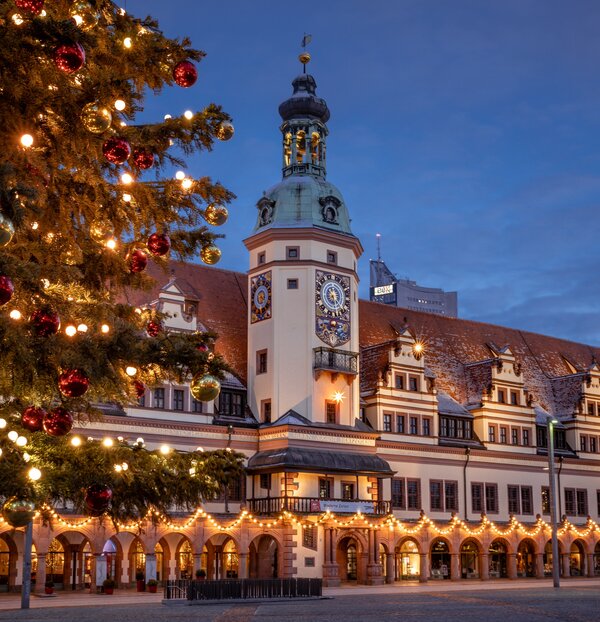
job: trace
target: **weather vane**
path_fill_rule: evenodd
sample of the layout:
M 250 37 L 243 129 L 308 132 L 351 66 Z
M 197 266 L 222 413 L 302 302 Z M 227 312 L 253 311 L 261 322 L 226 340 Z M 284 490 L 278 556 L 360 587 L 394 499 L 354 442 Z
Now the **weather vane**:
M 302 40 L 301 45 L 304 50 L 298 57 L 299 61 L 303 64 L 303 72 L 306 73 L 306 66 L 308 62 L 310 62 L 311 58 L 310 53 L 306 49 L 307 45 L 312 41 L 312 35 L 305 33 Z

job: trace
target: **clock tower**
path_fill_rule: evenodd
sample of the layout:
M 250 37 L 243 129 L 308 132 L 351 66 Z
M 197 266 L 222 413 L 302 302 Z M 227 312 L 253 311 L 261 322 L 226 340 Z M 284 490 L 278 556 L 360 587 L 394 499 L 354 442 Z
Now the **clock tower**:
M 352 234 L 346 205 L 340 191 L 326 179 L 326 145 L 330 113 L 325 100 L 316 95 L 316 81 L 306 72 L 293 79 L 293 95 L 280 105 L 283 167 L 283 180 L 266 191 L 257 203 L 257 220 L 252 235 L 244 241 L 250 255 L 248 306 L 248 399 L 250 407 L 261 423 L 271 423 L 291 411 L 315 423 L 353 425 L 359 413 L 358 348 L 358 289 L 357 262 L 362 252 L 360 241 Z

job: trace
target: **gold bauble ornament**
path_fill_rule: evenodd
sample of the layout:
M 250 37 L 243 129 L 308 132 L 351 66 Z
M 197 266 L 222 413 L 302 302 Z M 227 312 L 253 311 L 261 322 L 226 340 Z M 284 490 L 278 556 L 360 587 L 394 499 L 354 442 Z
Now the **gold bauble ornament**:
M 220 125 L 217 130 L 217 138 L 222 141 L 228 141 L 233 137 L 234 133 L 234 127 L 229 121 L 223 121 Z
M 92 28 L 97 25 L 99 17 L 98 14 L 88 2 L 81 0 L 74 3 L 70 10 L 70 14 L 73 20 L 80 29 L 84 31 L 90 30 Z
M 13 224 L 7 217 L 0 213 L 0 247 L 3 247 L 9 244 L 15 232 L 15 229 Z
M 71 246 L 66 248 L 64 252 L 63 259 L 65 264 L 71 266 L 75 265 L 79 265 L 83 263 L 83 252 L 79 245 L 74 244 Z
M 25 526 L 26 525 L 33 520 L 35 512 L 35 506 L 33 502 L 15 497 L 11 497 L 6 501 L 2 507 L 2 516 L 11 526 L 16 528 Z
M 107 238 L 113 235 L 114 229 L 111 223 L 107 221 L 98 220 L 94 220 L 90 225 L 90 235 L 92 239 L 99 243 L 103 243 Z
M 209 374 L 198 373 L 193 378 L 190 385 L 190 390 L 194 399 L 198 401 L 206 402 L 214 400 L 218 397 L 221 387 L 219 380 L 215 377 Z
M 210 204 L 205 210 L 204 217 L 207 223 L 214 226 L 220 226 L 224 224 L 227 220 L 228 216 L 228 211 L 225 206 L 219 205 Z
M 212 265 L 218 263 L 221 257 L 221 250 L 216 246 L 210 243 L 210 245 L 203 247 L 200 254 L 201 260 L 208 265 Z
M 82 123 L 87 130 L 96 134 L 100 134 L 106 131 L 110 128 L 112 121 L 112 116 L 109 110 L 97 102 L 92 102 L 85 105 L 82 110 L 80 116 Z

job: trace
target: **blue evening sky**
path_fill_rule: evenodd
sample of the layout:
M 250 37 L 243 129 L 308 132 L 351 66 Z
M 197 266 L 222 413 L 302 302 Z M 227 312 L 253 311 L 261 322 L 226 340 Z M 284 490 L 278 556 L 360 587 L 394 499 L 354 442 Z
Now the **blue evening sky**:
M 331 110 L 328 145 L 328 179 L 340 188 L 351 214 L 353 231 L 366 249 L 360 264 L 361 296 L 368 297 L 368 259 L 377 257 L 375 233 L 382 233 L 382 257 L 392 271 L 424 285 L 459 291 L 459 316 L 600 345 L 600 2 L 593 0 L 329 0 L 296 3 L 270 0 L 206 2 L 128 0 L 126 9 L 137 16 L 153 15 L 167 36 L 191 36 L 194 46 L 207 52 L 197 84 L 191 90 L 174 87 L 146 101 L 145 118 L 159 120 L 166 112 L 175 116 L 190 108 L 199 110 L 214 100 L 234 116 L 235 138 L 188 160 L 190 175 L 212 175 L 238 195 L 223 229 L 221 268 L 245 271 L 249 262 L 242 242 L 255 224 L 257 198 L 281 177 L 281 145 L 277 107 L 291 92 L 291 79 L 301 71 L 297 59 L 303 32 L 312 34 L 310 70 Z

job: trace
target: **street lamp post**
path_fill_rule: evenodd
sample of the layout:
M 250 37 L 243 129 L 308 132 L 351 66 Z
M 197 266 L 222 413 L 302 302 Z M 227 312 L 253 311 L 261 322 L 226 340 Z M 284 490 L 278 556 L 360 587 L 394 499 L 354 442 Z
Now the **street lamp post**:
M 555 419 L 548 416 L 547 423 L 548 452 L 549 472 L 550 515 L 552 534 L 551 538 L 552 542 L 552 568 L 553 584 L 554 588 L 560 588 L 560 564 L 557 529 L 557 515 L 556 502 L 557 498 L 555 480 L 554 455 L 554 425 L 559 422 Z

